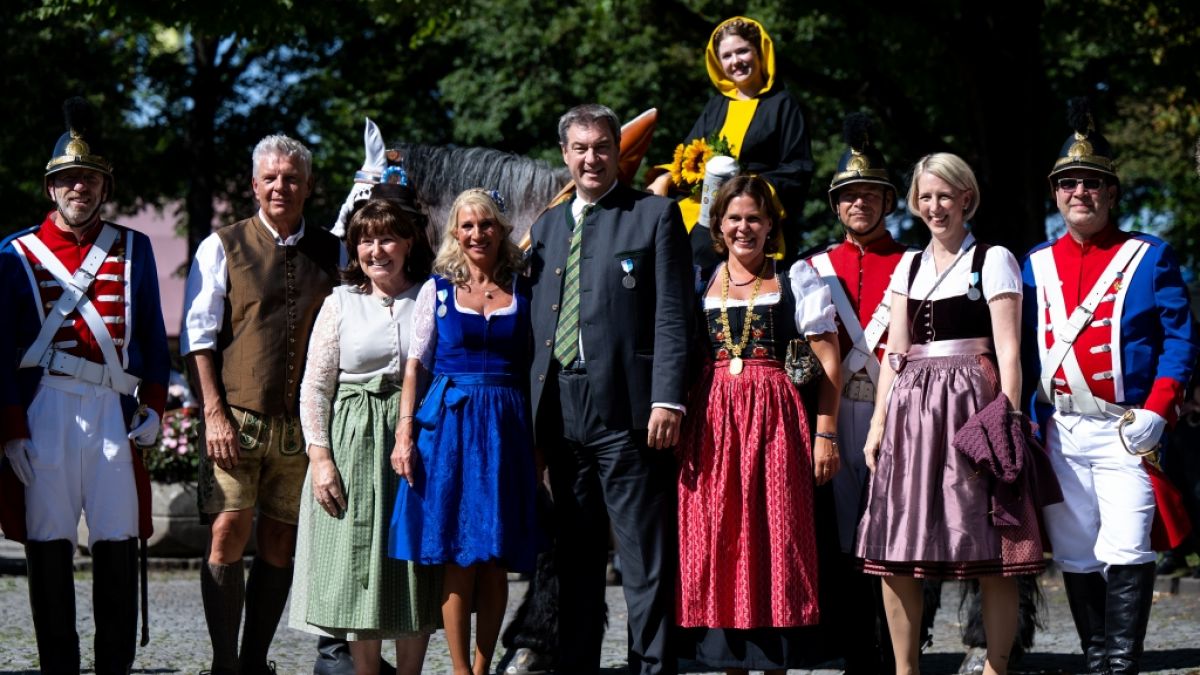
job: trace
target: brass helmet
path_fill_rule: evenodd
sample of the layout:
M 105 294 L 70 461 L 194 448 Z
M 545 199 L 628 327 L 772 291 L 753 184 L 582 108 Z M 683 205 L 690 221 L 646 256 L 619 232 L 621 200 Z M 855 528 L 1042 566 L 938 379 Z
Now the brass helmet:
M 839 162 L 828 191 L 828 198 L 832 209 L 837 213 L 837 193 L 841 188 L 854 183 L 863 183 L 883 186 L 891 194 L 893 209 L 896 203 L 897 191 L 890 178 L 885 159 L 880 151 L 871 144 L 872 120 L 867 114 L 855 112 L 846 116 L 843 127 L 843 137 L 848 147 Z
M 1096 130 L 1088 100 L 1082 96 L 1068 100 L 1067 122 L 1073 131 L 1063 144 L 1053 168 L 1048 177 L 1052 190 L 1055 179 L 1059 174 L 1074 169 L 1085 169 L 1097 172 L 1109 177 L 1119 186 L 1119 178 L 1116 172 L 1116 164 L 1111 146 L 1105 138 Z
M 94 107 L 81 97 L 73 97 L 64 102 L 63 109 L 67 131 L 61 135 L 54 147 L 52 155 L 46 166 L 44 177 L 44 188 L 49 192 L 50 175 L 72 168 L 84 168 L 100 172 L 105 178 L 105 195 L 111 194 L 113 183 L 112 164 L 100 154 L 97 124 L 97 113 Z

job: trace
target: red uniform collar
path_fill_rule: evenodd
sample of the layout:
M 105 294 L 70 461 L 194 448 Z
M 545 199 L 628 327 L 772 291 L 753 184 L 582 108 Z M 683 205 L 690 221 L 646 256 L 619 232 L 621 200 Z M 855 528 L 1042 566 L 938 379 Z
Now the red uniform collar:
M 879 255 L 884 255 L 898 251 L 903 252 L 908 248 L 895 241 L 891 234 L 885 230 L 881 236 L 863 245 L 854 240 L 847 234 L 842 245 L 860 250 L 863 253 L 871 253 Z
M 1120 246 L 1132 236 L 1130 233 L 1119 229 L 1116 225 L 1111 223 L 1084 243 L 1079 242 L 1067 232 L 1056 242 L 1056 246 L 1078 256 L 1082 256 L 1093 250 L 1109 250 Z
M 103 228 L 103 222 L 99 221 L 85 232 L 81 240 L 76 240 L 74 233 L 60 229 L 53 218 L 56 212 L 52 211 L 45 218 L 38 232 L 37 236 L 49 245 L 52 250 L 67 245 L 89 246 L 95 242 Z

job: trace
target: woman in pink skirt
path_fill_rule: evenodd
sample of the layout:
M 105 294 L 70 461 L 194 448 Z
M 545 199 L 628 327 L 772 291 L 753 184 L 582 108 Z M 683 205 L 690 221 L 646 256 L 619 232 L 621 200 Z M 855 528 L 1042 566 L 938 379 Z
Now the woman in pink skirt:
M 978 243 L 965 227 L 980 202 L 977 182 L 969 166 L 956 155 L 939 152 L 917 162 L 908 196 L 909 210 L 927 223 L 932 239 L 927 249 L 906 254 L 894 271 L 890 289 L 893 295 L 887 351 L 890 368 L 882 368 L 874 416 L 864 451 L 872 474 L 867 508 L 857 532 L 857 552 L 867 573 L 884 576 L 884 598 L 898 674 L 918 673 L 918 640 L 923 600 L 920 579 L 980 579 L 988 650 L 985 673 L 1005 673 L 1017 623 L 1018 595 L 1014 575 L 1039 572 L 1044 565 L 1039 546 L 1033 555 L 1009 556 L 991 516 L 991 478 L 952 445 L 955 433 L 976 413 L 1000 395 L 1007 396 L 1011 408 L 1020 396 L 1019 328 L 1022 285 L 1017 261 L 1007 249 Z

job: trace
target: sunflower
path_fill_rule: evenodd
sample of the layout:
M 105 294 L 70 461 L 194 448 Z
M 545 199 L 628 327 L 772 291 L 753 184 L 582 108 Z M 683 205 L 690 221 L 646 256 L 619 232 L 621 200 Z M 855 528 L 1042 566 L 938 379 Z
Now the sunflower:
M 680 144 L 675 148 L 673 159 L 670 168 L 670 175 L 675 186 L 683 186 L 684 182 L 682 176 L 682 164 L 685 148 L 685 144 Z
M 703 137 L 692 141 L 684 150 L 681 162 L 681 176 L 688 184 L 698 184 L 703 181 L 705 174 L 705 163 L 711 158 L 713 154 Z

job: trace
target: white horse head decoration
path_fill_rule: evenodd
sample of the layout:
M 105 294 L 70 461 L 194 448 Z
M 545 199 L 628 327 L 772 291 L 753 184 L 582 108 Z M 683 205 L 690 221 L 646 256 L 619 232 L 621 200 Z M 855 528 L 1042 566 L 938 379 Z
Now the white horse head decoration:
M 349 219 L 357 203 L 369 199 L 372 187 L 381 182 L 382 176 L 387 166 L 386 147 L 377 125 L 370 118 L 365 118 L 364 139 L 365 158 L 362 167 L 355 175 L 355 183 L 339 211 L 338 217 L 330 231 L 340 238 L 344 238 Z

